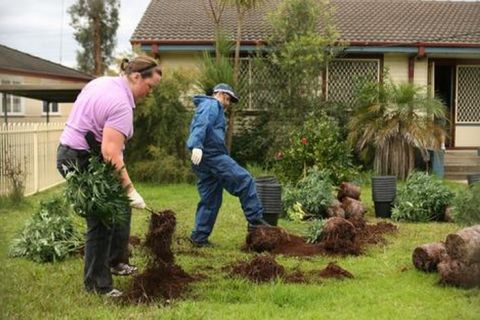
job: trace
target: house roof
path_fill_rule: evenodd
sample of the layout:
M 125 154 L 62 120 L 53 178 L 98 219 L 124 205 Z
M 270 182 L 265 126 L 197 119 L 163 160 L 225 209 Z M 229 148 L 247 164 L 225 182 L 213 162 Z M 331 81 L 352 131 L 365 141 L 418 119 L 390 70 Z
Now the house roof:
M 22 52 L 0 44 L 0 71 L 26 74 L 36 76 L 45 76 L 51 78 L 79 81 L 85 82 L 94 79 L 91 75 L 81 72 L 47 60 Z
M 358 45 L 417 45 L 463 47 L 480 47 L 480 2 L 423 1 L 419 0 L 330 0 L 335 8 L 335 22 L 340 35 L 339 40 Z M 214 36 L 214 25 L 207 12 L 205 0 L 152 0 L 131 38 L 133 44 L 203 44 L 212 43 Z M 267 0 L 263 6 L 248 13 L 245 20 L 242 43 L 247 44 L 265 40 L 271 32 L 266 18 L 281 0 Z M 236 16 L 234 8 L 226 8 L 223 15 L 224 31 L 234 35 Z

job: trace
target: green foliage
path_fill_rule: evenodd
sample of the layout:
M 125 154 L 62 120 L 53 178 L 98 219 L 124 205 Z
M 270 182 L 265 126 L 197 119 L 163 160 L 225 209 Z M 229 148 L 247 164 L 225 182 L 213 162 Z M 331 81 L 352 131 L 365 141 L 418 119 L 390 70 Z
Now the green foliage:
M 190 167 L 177 157 L 173 155 L 166 154 L 165 151 L 154 146 L 150 146 L 148 152 L 151 158 L 152 159 L 143 159 L 132 163 L 129 167 L 129 174 L 138 181 L 158 183 L 168 183 L 191 182 L 195 181 L 195 177 Z
M 111 162 L 100 161 L 99 156 L 91 156 L 89 165 L 84 171 L 77 168 L 73 171 L 67 174 L 65 196 L 77 214 L 84 217 L 93 215 L 102 222 L 105 226 L 109 227 L 115 224 L 121 224 L 127 222 L 127 209 L 129 208 L 130 202 L 125 189 L 121 183 L 120 173 Z
M 81 235 L 75 229 L 70 210 L 64 200 L 58 196 L 47 201 L 41 201 L 39 210 L 26 222 L 23 228 L 18 234 L 17 238 L 12 241 L 9 254 L 14 257 L 24 257 L 37 262 L 53 262 L 62 260 L 81 246 L 83 242 Z
M 190 102 L 187 96 L 192 80 L 178 72 L 167 75 L 148 98 L 137 106 L 134 121 L 135 133 L 132 139 L 128 142 L 126 152 L 126 164 L 133 179 L 141 181 L 170 182 L 177 182 L 186 180 L 179 180 L 184 174 L 179 172 L 190 170 L 186 145 L 188 134 L 188 128 L 191 117 L 191 113 L 188 108 Z M 166 172 L 171 169 L 175 172 Z
M 309 170 L 307 176 L 296 183 L 293 187 L 290 185 L 285 185 L 282 197 L 283 207 L 287 212 L 291 208 L 298 202 L 306 215 L 312 215 L 316 217 L 321 217 L 325 215 L 328 207 L 330 206 L 334 199 L 333 194 L 333 186 L 330 177 L 330 173 L 326 171 L 320 171 L 316 168 Z
M 301 203 L 297 202 L 295 202 L 292 206 L 287 209 L 287 216 L 290 220 L 295 221 L 301 221 L 305 219 L 307 215 L 302 206 Z
M 288 0 L 282 2 L 268 19 L 272 28 L 271 37 L 268 42 L 272 50 L 266 52 L 259 52 L 253 60 L 253 66 L 254 72 L 251 79 L 252 97 L 256 104 L 257 109 L 265 110 L 269 114 L 268 131 L 273 140 L 270 145 L 277 149 L 285 146 L 291 131 L 300 128 L 306 120 L 323 107 L 324 101 L 322 94 L 320 80 L 328 62 L 333 58 L 334 54 L 331 49 L 336 42 L 337 34 L 331 20 L 331 12 L 330 7 L 321 2 L 313 0 Z M 322 25 L 322 33 L 317 30 L 317 25 Z
M 290 181 L 294 183 L 304 176 L 309 168 L 316 167 L 320 170 L 329 170 L 330 174 L 330 178 L 335 185 L 339 185 L 342 181 L 350 181 L 359 173 L 353 163 L 351 150 L 347 143 L 341 139 L 338 127 L 332 119 L 324 115 L 315 116 L 311 115 L 306 121 L 303 126 L 291 132 L 289 136 L 288 143 L 284 148 L 276 151 L 276 160 L 273 167 L 277 175 L 285 180 Z
M 470 226 L 473 225 L 480 224 L 480 183 L 474 183 L 471 187 L 467 189 L 457 193 L 453 205 L 453 215 L 454 221 L 462 225 Z
M 365 160 L 370 152 L 374 150 L 374 169 L 378 175 L 394 175 L 401 179 L 405 179 L 414 168 L 415 160 L 415 147 L 425 154 L 429 148 L 438 148 L 440 144 L 440 138 L 444 135 L 444 131 L 433 119 L 445 119 L 445 108 L 440 100 L 428 96 L 421 87 L 409 83 L 395 84 L 387 78 L 383 84 L 368 81 L 361 83 L 357 95 L 357 100 L 353 116 L 349 124 L 350 131 L 349 140 Z
M 309 226 L 308 230 L 306 234 L 308 244 L 309 243 L 315 243 L 321 240 L 322 236 L 322 234 L 326 221 L 327 220 L 321 219 L 315 219 Z
M 265 114 L 262 114 L 249 123 L 248 120 L 244 120 L 244 123 L 239 123 L 239 126 L 243 129 L 234 135 L 231 153 L 232 157 L 239 163 L 244 166 L 247 163 L 252 163 L 263 164 L 268 163 L 268 151 L 273 142 L 273 137 L 269 135 L 267 123 L 267 118 Z
M 425 222 L 433 220 L 443 220 L 446 207 L 451 204 L 454 198 L 454 193 L 439 180 L 435 177 L 422 172 L 412 172 L 407 179 L 405 184 L 399 187 L 392 212 L 392 218 L 398 221 Z
M 112 60 L 116 42 L 116 34 L 119 24 L 119 12 L 120 0 L 78 0 L 68 9 L 71 19 L 70 24 L 75 31 L 74 36 L 82 49 L 77 52 L 77 62 L 80 70 L 91 74 L 101 75 Z M 98 56 L 100 61 L 96 60 L 95 53 L 98 49 Z
M 205 50 L 200 67 L 200 76 L 197 81 L 197 84 L 206 94 L 211 95 L 213 92 L 213 87 L 219 83 L 227 83 L 233 85 L 234 81 L 234 67 L 229 56 L 232 49 L 233 44 L 221 31 L 217 35 L 215 43 L 216 46 L 217 56 L 213 57 Z

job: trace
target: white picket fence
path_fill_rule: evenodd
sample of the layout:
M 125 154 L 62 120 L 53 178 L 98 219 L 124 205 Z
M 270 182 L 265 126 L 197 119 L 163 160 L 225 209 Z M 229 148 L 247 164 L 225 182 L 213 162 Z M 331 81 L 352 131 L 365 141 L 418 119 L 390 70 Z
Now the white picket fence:
M 7 166 L 15 166 L 20 167 L 25 179 L 25 195 L 30 195 L 49 188 L 65 181 L 56 169 L 56 152 L 60 136 L 64 127 L 64 123 L 8 123 L 10 124 L 0 124 L 0 195 L 7 195 L 11 189 L 11 184 L 10 179 L 6 174 Z

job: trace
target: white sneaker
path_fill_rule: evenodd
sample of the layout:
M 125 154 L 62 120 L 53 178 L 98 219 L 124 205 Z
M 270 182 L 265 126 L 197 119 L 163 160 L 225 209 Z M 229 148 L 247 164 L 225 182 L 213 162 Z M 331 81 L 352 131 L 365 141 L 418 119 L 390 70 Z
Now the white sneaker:
M 105 294 L 106 297 L 115 298 L 121 297 L 123 294 L 123 292 L 116 289 L 112 289 L 112 290 L 106 293 Z

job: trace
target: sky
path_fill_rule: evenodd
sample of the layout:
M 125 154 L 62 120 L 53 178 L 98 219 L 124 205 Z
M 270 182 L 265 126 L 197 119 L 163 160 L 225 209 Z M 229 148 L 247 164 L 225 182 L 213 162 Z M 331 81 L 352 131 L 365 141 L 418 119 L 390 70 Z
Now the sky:
M 73 36 L 74 31 L 70 26 L 70 17 L 67 10 L 76 0 L 0 0 L 0 44 L 70 67 L 76 67 L 76 51 L 78 46 Z M 116 55 L 132 50 L 129 39 L 151 0 L 120 0 L 120 21 L 117 33 L 117 40 Z

